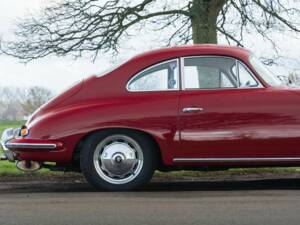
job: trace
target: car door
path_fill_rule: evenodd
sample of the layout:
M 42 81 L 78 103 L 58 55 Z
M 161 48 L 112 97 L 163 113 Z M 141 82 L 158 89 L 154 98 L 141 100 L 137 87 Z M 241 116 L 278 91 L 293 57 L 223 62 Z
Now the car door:
M 241 161 L 252 162 L 258 160 L 270 161 L 290 157 L 299 157 L 300 135 L 299 117 L 300 113 L 298 105 L 299 97 L 285 89 L 265 88 L 244 64 L 234 59 L 226 57 L 208 57 L 190 57 L 182 59 L 182 89 L 179 106 L 179 126 L 181 146 L 174 159 L 175 162 L 213 162 L 226 161 L 230 162 Z

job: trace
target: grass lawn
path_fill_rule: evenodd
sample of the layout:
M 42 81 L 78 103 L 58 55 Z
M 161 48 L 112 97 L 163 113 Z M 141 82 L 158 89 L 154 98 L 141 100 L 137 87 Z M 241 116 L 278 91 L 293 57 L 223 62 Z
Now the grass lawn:
M 14 127 L 19 127 L 25 123 L 24 121 L 1 121 L 0 119 L 0 132 L 2 135 L 3 130 L 7 128 Z
M 227 171 L 219 171 L 205 172 L 183 171 L 177 171 L 168 173 L 156 172 L 154 176 L 161 177 L 179 177 L 177 178 L 184 177 L 194 177 L 213 176 L 234 175 L 260 174 L 271 173 L 300 173 L 300 168 L 294 167 L 290 168 L 261 168 L 239 169 L 231 169 Z M 15 164 L 7 161 L 0 161 L 0 176 L 8 175 L 21 176 L 25 173 L 20 171 L 16 168 Z M 25 123 L 24 121 L 0 121 L 0 135 L 2 135 L 3 130 L 10 127 L 19 127 Z M 37 175 L 50 172 L 47 169 L 43 169 L 35 173 Z M 0 155 L 2 150 L 0 146 Z M 51 172 L 51 173 L 56 174 L 56 173 Z

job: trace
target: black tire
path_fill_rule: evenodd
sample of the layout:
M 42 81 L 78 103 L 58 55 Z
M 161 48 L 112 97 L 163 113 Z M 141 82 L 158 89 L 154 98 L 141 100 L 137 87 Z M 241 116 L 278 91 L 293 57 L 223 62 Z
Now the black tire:
M 150 138 L 145 135 L 135 131 L 130 131 L 122 129 L 114 129 L 108 130 L 100 131 L 89 136 L 85 141 L 82 149 L 80 155 L 80 163 L 81 169 L 86 179 L 94 188 L 98 190 L 115 191 L 127 191 L 137 189 L 148 183 L 151 179 L 156 168 L 157 162 L 156 146 Z M 134 179 L 127 183 L 121 184 L 117 184 L 111 183 L 101 177 L 97 171 L 96 167 L 94 163 L 94 154 L 96 150 L 98 145 L 104 140 L 109 137 L 114 135 L 121 135 L 126 136 L 134 140 L 139 146 L 141 150 L 143 157 L 143 164 L 141 169 L 137 176 Z

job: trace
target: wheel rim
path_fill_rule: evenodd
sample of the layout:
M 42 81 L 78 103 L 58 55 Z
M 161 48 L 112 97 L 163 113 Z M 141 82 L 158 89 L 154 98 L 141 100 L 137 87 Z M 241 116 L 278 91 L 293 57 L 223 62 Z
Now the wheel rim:
M 113 135 L 106 138 L 99 143 L 94 153 L 94 165 L 97 172 L 101 178 L 110 183 L 115 184 L 123 184 L 128 183 L 136 178 L 139 174 L 143 166 L 143 154 L 141 148 L 137 142 L 131 138 L 127 136 L 123 135 Z

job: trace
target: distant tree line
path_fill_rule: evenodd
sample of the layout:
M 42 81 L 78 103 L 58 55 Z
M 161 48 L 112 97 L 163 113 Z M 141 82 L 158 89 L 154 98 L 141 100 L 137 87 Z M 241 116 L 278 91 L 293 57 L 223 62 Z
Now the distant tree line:
M 33 113 L 34 111 L 51 98 L 52 98 L 53 94 L 49 89 L 41 87 L 35 86 L 36 87 L 24 88 L 0 87 L 0 120 L 10 120 L 12 121 L 25 119 Z

